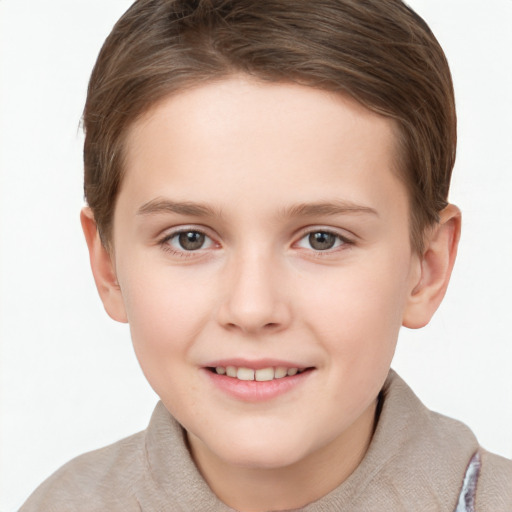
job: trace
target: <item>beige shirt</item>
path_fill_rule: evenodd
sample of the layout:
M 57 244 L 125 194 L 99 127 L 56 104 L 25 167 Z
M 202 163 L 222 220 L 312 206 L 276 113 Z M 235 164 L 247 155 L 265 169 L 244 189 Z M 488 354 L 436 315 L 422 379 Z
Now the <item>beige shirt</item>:
M 347 480 L 329 494 L 301 509 L 305 512 L 349 511 L 354 512 L 412 511 L 417 512 L 455 512 L 468 464 L 479 448 L 476 438 L 465 425 L 427 410 L 401 378 L 391 371 L 382 392 L 382 409 L 374 436 L 362 462 Z M 66 464 L 39 487 L 22 507 L 20 512 L 141 512 L 233 512 L 217 499 L 199 473 L 187 449 L 182 428 L 159 402 L 146 430 L 105 448 L 82 455 Z M 481 469 L 477 487 L 475 511 L 480 512 L 512 512 L 512 461 L 480 450 Z

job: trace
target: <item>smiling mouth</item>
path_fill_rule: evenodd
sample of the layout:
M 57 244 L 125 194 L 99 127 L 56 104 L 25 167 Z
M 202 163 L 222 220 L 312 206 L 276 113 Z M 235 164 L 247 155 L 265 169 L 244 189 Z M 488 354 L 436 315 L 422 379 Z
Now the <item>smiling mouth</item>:
M 290 377 L 312 370 L 314 368 L 300 368 L 272 367 L 257 369 L 253 369 L 245 367 L 226 366 L 226 367 L 219 366 L 217 367 L 209 367 L 208 370 L 218 375 L 224 376 L 243 381 L 254 381 L 263 382 Z

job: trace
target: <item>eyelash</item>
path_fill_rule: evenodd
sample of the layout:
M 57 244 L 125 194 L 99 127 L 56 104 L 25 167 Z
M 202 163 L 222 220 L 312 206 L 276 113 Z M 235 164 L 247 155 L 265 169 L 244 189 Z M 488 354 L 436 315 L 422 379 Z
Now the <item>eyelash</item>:
M 304 249 L 310 251 L 316 257 L 325 257 L 339 251 L 344 250 L 354 245 L 355 242 L 351 239 L 333 230 L 319 227 L 321 228 L 308 228 L 303 231 L 299 239 L 294 245 L 296 245 L 312 235 L 317 234 L 327 235 L 335 237 L 337 246 L 323 250 L 318 249 L 316 250 L 312 247 Z
M 169 253 L 174 256 L 177 256 L 183 258 L 188 258 L 192 257 L 203 249 L 202 247 L 195 250 L 177 249 L 173 248 L 170 242 L 175 238 L 183 234 L 192 233 L 201 235 L 210 240 L 212 244 L 216 244 L 213 240 L 204 230 L 198 228 L 194 228 L 185 228 L 179 229 L 168 234 L 163 237 L 158 243 L 163 250 Z
M 316 250 L 311 247 L 302 249 L 310 251 L 316 257 L 321 257 L 326 256 L 338 251 L 343 250 L 350 246 L 354 245 L 354 241 L 332 230 L 319 228 L 309 228 L 302 231 L 300 238 L 293 245 L 297 245 L 302 241 L 308 237 L 315 234 L 334 236 L 338 245 L 333 248 L 328 248 L 324 250 Z M 201 247 L 195 250 L 188 250 L 184 248 L 178 249 L 173 248 L 169 242 L 182 234 L 191 233 L 197 234 L 203 236 L 210 241 L 211 245 L 215 244 L 214 240 L 202 229 L 192 228 L 183 228 L 169 233 L 162 238 L 158 243 L 162 249 L 172 255 L 184 258 L 188 258 L 192 257 L 201 251 L 208 248 Z

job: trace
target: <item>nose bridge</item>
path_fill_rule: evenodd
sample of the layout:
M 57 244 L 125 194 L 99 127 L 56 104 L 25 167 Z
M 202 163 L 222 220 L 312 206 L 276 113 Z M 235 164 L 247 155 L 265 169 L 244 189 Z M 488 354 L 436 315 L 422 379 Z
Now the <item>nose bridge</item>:
M 220 308 L 220 320 L 226 327 L 237 328 L 245 332 L 255 332 L 262 329 L 269 330 L 277 330 L 286 326 L 290 318 L 290 310 L 284 287 L 282 271 L 278 258 L 272 256 L 271 251 L 252 247 L 231 257 L 226 269 L 226 277 L 228 284 L 224 301 Z

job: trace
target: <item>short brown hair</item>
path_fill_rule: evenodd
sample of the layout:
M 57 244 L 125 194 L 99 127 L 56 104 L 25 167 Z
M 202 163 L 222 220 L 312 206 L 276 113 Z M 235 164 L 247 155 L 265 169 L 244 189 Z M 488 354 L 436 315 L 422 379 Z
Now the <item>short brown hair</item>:
M 240 73 L 275 82 L 294 82 L 351 96 L 370 110 L 393 119 L 397 128 L 399 148 L 399 172 L 409 191 L 411 242 L 416 251 L 422 251 L 423 230 L 438 221 L 440 211 L 446 206 L 456 147 L 456 119 L 452 80 L 443 50 L 425 22 L 400 0 L 137 0 L 117 23 L 103 45 L 90 80 L 84 114 L 85 142 L 84 151 L 86 199 L 93 212 L 103 242 L 107 247 L 111 237 L 113 213 L 123 173 L 123 144 L 128 127 L 164 97 L 188 87 Z

